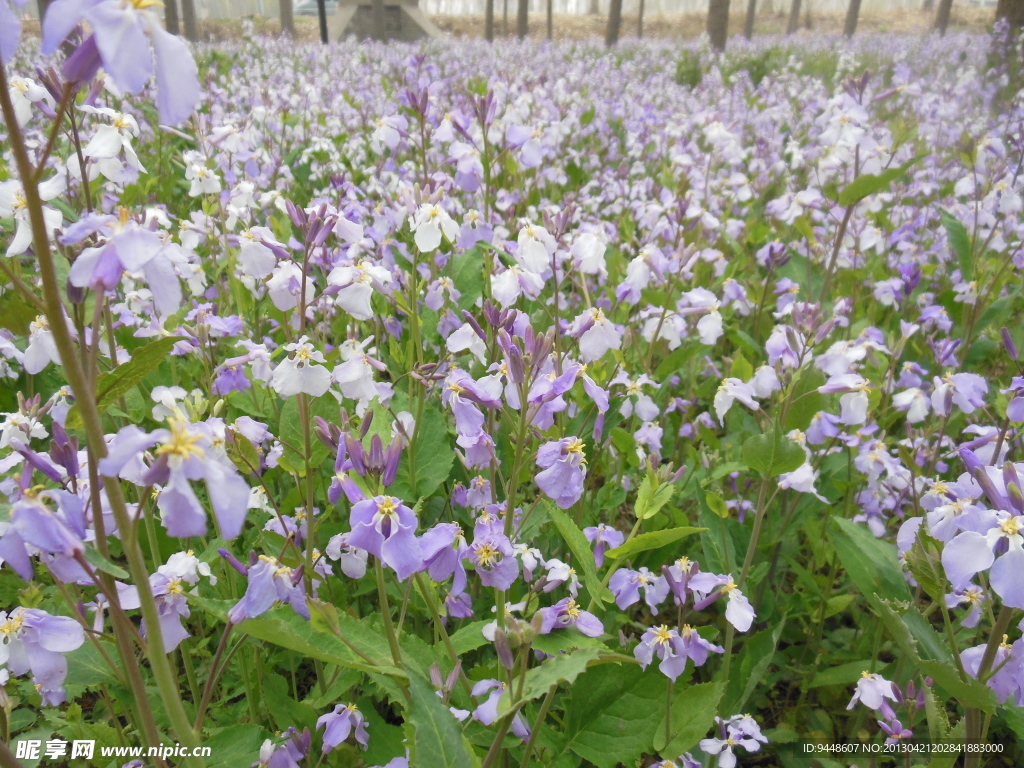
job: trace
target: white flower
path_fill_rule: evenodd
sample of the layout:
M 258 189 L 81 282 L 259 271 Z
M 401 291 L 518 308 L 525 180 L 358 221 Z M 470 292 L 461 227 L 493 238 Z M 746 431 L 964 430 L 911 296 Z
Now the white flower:
M 411 221 L 411 227 L 415 234 L 415 243 L 420 252 L 434 251 L 440 246 L 442 234 L 450 241 L 456 241 L 460 230 L 458 225 L 441 206 L 434 204 L 422 204 Z
M 448 336 L 446 343 L 448 350 L 454 354 L 467 350 L 471 352 L 481 363 L 485 363 L 486 353 L 486 345 L 484 341 L 468 323 L 464 324 Z
M 46 90 L 31 79 L 16 77 L 11 77 L 9 81 L 9 95 L 14 108 L 15 116 L 19 126 L 24 126 L 32 116 L 32 105 L 41 101 L 47 100 L 48 94 Z
M 329 285 L 342 287 L 336 297 L 336 304 L 358 320 L 367 320 L 373 317 L 371 300 L 374 287 L 381 292 L 391 281 L 391 273 L 384 267 L 364 259 L 355 265 L 335 267 L 328 276 L 327 281 Z
M 315 364 L 325 362 L 323 355 L 310 344 L 307 337 L 303 336 L 299 341 L 283 347 L 291 354 L 275 368 L 271 380 L 271 386 L 281 397 L 288 397 L 302 393 L 315 397 L 323 396 L 331 385 L 331 374 L 325 366 Z
M 15 235 L 10 241 L 6 253 L 8 257 L 24 254 L 33 241 L 26 199 L 21 182 L 14 180 L 0 182 L 0 218 L 13 218 L 16 223 Z M 45 182 L 41 183 L 38 188 L 41 200 L 48 201 L 63 193 L 67 180 L 63 174 L 59 174 Z M 62 215 L 58 210 L 43 206 L 44 222 L 48 237 L 52 239 L 54 230 L 62 224 Z
M 52 332 L 45 316 L 39 315 L 30 324 L 29 342 L 24 354 L 24 366 L 26 373 L 35 374 L 43 370 L 49 363 L 60 364 L 60 358 Z
M 518 248 L 516 256 L 521 265 L 531 272 L 541 273 L 550 268 L 551 256 L 555 253 L 556 245 L 554 238 L 542 227 L 527 223 L 520 231 L 518 237 Z

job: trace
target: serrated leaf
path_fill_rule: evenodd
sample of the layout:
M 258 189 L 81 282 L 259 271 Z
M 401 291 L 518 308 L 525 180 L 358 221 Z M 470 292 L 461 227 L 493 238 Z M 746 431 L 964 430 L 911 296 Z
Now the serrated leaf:
M 96 405 L 101 414 L 114 402 L 140 383 L 146 376 L 160 366 L 170 353 L 176 343 L 184 337 L 168 337 L 156 340 L 134 351 L 131 360 L 99 376 L 96 387 L 97 394 Z M 82 429 L 81 412 L 73 405 L 66 416 L 65 425 L 67 429 Z
M 407 720 L 413 731 L 410 747 L 410 765 L 415 765 L 419 768 L 474 768 L 475 761 L 471 758 L 463 739 L 460 725 L 448 708 L 436 694 L 432 686 L 416 673 L 409 672 L 409 687 L 411 702 Z
M 471 651 L 489 644 L 489 641 L 482 635 L 482 629 L 490 622 L 484 621 L 477 621 L 462 627 L 457 631 L 451 634 L 449 638 L 457 654 L 461 656 L 465 653 Z
M 667 678 L 654 670 L 642 671 L 636 666 L 606 666 L 600 674 L 584 675 L 574 684 L 564 718 L 565 743 L 562 751 L 570 751 L 601 768 L 614 768 L 619 762 L 633 766 L 643 753 L 651 751 L 658 726 L 663 725 Z
M 289 649 L 313 658 L 366 672 L 382 674 L 394 677 L 404 677 L 405 673 L 393 666 L 386 639 L 368 627 L 365 623 L 340 611 L 329 617 L 320 625 L 327 627 L 329 622 L 336 623 L 335 631 L 343 636 L 348 644 L 333 632 L 317 630 L 311 622 L 304 621 L 290 606 L 278 606 L 257 618 L 244 620 L 237 629 L 257 639 Z M 222 621 L 226 619 L 232 601 L 213 600 L 189 595 L 189 602 Z
M 911 602 L 911 594 L 900 567 L 896 547 L 891 543 L 875 537 L 866 526 L 834 515 L 831 519 L 834 543 L 842 565 L 862 593 L 871 600 L 876 594 L 885 598 L 907 602 Z
M 606 587 L 602 587 L 596 573 L 596 565 L 590 544 L 582 532 L 567 514 L 544 498 L 544 503 L 552 521 L 560 534 L 569 547 L 574 557 L 574 565 L 583 575 L 584 584 L 592 599 L 600 603 L 612 600 L 611 592 Z
M 516 702 L 512 702 L 507 692 L 499 699 L 499 716 L 507 713 L 513 704 L 517 705 L 545 695 L 551 687 L 563 683 L 572 683 L 591 666 L 601 661 L 603 657 L 618 657 L 618 661 L 627 660 L 635 663 L 634 659 L 593 648 L 584 648 L 549 658 L 539 665 L 530 669 L 525 675 L 522 693 Z
M 778 431 L 774 429 L 764 434 L 752 436 L 745 441 L 742 448 L 742 458 L 745 464 L 764 478 L 772 478 L 784 473 L 794 471 L 802 465 L 806 458 L 803 448 Z
M 676 691 L 672 701 L 671 726 L 668 730 L 670 739 L 666 744 L 665 737 L 666 730 L 664 717 L 656 732 L 655 749 L 665 755 L 680 755 L 694 748 L 701 739 L 705 737 L 714 724 L 714 720 L 724 688 L 721 682 L 715 682 L 687 686 Z
M 65 654 L 68 664 L 68 673 L 65 683 L 69 686 L 79 686 L 88 687 L 120 682 L 118 675 L 111 667 L 97 648 L 92 642 L 87 642 L 75 650 Z M 109 648 L 108 654 L 116 664 L 117 655 L 115 649 Z
M 708 529 L 686 526 L 660 531 L 656 531 L 639 535 L 619 547 L 606 551 L 606 559 L 615 559 L 627 557 L 641 552 L 659 548 L 680 540 L 693 534 L 702 532 Z

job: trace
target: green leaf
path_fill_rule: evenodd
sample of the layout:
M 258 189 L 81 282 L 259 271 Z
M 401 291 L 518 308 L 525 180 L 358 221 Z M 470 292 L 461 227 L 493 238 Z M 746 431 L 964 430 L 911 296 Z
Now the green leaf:
M 471 756 L 464 741 L 460 725 L 448 708 L 436 694 L 433 688 L 425 679 L 414 673 L 409 673 L 409 686 L 411 705 L 407 720 L 414 732 L 410 745 L 410 764 L 422 768 L 473 768 L 476 762 Z
M 148 374 L 157 369 L 168 356 L 173 346 L 184 337 L 168 337 L 156 340 L 135 350 L 130 361 L 99 376 L 96 387 L 97 395 L 96 404 L 101 414 L 114 402 L 140 383 Z M 78 408 L 73 405 L 67 415 L 65 425 L 67 429 L 80 429 L 84 427 Z
M 65 655 L 68 662 L 68 674 L 66 680 L 66 685 L 88 687 L 120 682 L 118 675 L 111 667 L 97 648 L 92 642 L 87 642 L 77 649 Z M 108 654 L 113 661 L 117 659 L 116 648 L 107 647 Z
M 973 279 L 973 264 L 971 256 L 972 249 L 971 238 L 965 226 L 954 216 L 946 210 L 940 210 L 940 221 L 946 231 L 949 244 L 951 249 L 956 256 L 964 280 L 969 281 Z
M 877 175 L 873 174 L 861 174 L 839 192 L 837 199 L 839 205 L 846 207 L 854 204 L 873 194 L 887 190 L 892 182 L 904 174 L 910 166 L 917 162 L 917 157 L 915 159 L 897 168 L 891 168 Z
M 871 599 L 876 595 L 909 603 L 912 598 L 900 567 L 898 553 L 893 544 L 875 537 L 866 526 L 834 515 L 831 519 L 834 541 L 841 563 L 863 595 Z
M 612 596 L 607 587 L 602 587 L 597 577 L 594 557 L 589 543 L 582 532 L 566 513 L 548 500 L 544 499 L 545 505 L 552 521 L 562 537 L 568 545 L 574 557 L 574 566 L 582 572 L 585 586 L 592 599 L 601 602 L 612 601 Z
M 386 638 L 370 629 L 360 620 L 352 617 L 346 613 L 324 609 L 317 610 L 316 601 L 310 601 L 312 614 L 317 617 L 316 621 L 305 622 L 290 606 L 277 606 L 258 618 L 245 620 L 238 627 L 239 631 L 256 638 L 322 661 L 367 672 L 383 674 L 395 677 L 404 677 L 405 673 L 393 667 Z M 206 599 L 190 595 L 189 601 L 219 619 L 226 620 L 227 611 L 233 602 Z M 320 631 L 316 626 L 333 627 L 334 631 Z
M 815 414 L 827 407 L 827 397 L 818 392 L 818 388 L 824 385 L 826 381 L 821 371 L 815 368 L 810 368 L 801 376 L 792 393 L 792 400 L 793 406 L 788 411 L 783 425 L 786 432 L 796 429 L 806 430 Z
M 490 622 L 484 621 L 477 621 L 462 627 L 457 631 L 450 635 L 451 642 L 458 656 L 489 644 L 489 641 L 482 635 L 482 629 Z
M 966 708 L 977 708 L 990 715 L 995 713 L 997 703 L 994 693 L 989 687 L 977 680 L 972 678 L 966 681 L 962 680 L 957 669 L 948 663 L 932 660 L 920 660 L 917 665 L 923 674 L 932 677 L 936 685 L 940 687 L 955 698 Z
M 422 416 L 417 424 L 412 444 L 403 453 L 395 484 L 391 488 L 390 493 L 412 502 L 432 495 L 450 475 L 456 453 L 451 449 L 446 420 L 440 410 L 432 405 L 424 404 Z
M 280 414 L 278 435 L 284 447 L 284 455 L 289 465 L 299 470 L 303 468 L 305 463 L 304 450 L 304 438 L 299 410 L 298 397 L 290 397 L 285 401 Z M 310 428 L 314 428 L 316 416 L 323 418 L 329 423 L 336 423 L 339 418 L 339 405 L 331 395 L 319 398 L 310 398 L 309 403 L 309 414 Z M 316 468 L 324 461 L 328 454 L 328 448 L 319 440 L 314 437 L 311 441 L 311 466 Z
M 682 346 L 667 356 L 658 366 L 655 372 L 654 377 L 656 381 L 663 381 L 667 379 L 684 366 L 699 352 L 700 346 L 691 344 Z
M 851 662 L 820 671 L 813 679 L 806 682 L 802 687 L 809 690 L 815 688 L 838 685 L 849 685 L 860 679 L 862 673 L 871 669 L 872 660 L 869 659 Z M 885 675 L 885 667 L 876 667 L 876 673 Z
M 639 488 L 635 509 L 635 514 L 638 519 L 646 520 L 655 516 L 672 498 L 675 489 L 672 483 L 661 483 L 653 469 L 649 468 Z
M 628 541 L 621 546 L 607 551 L 606 558 L 616 559 L 630 556 L 642 552 L 662 547 L 680 540 L 693 534 L 702 532 L 708 529 L 686 526 L 660 531 L 656 531 L 639 535 Z
M 87 546 L 84 553 L 84 557 L 92 566 L 98 570 L 113 576 L 119 579 L 126 580 L 130 578 L 130 574 L 124 569 L 113 563 L 96 550 Z
M 452 256 L 446 270 L 461 295 L 457 304 L 459 310 L 468 310 L 473 307 L 483 294 L 484 286 L 484 260 L 483 249 L 477 245 L 470 249 Z
M 512 702 L 508 693 L 504 694 L 499 701 L 499 716 L 507 713 L 513 704 L 519 705 L 546 694 L 551 687 L 563 682 L 572 683 L 591 666 L 602 661 L 602 657 L 612 657 L 607 660 L 628 661 L 636 663 L 634 659 L 594 648 L 586 648 L 555 656 L 526 672 L 521 696 L 517 702 Z
M 599 674 L 585 675 L 578 679 L 572 688 L 564 719 L 565 742 L 562 751 L 570 751 L 601 768 L 614 768 L 618 763 L 635 764 L 643 753 L 652 751 L 657 727 L 663 724 L 667 678 L 651 669 L 646 673 L 633 665 L 608 666 Z
M 616 483 L 605 483 L 598 491 L 596 495 L 595 502 L 598 510 L 606 510 L 615 509 L 621 505 L 626 499 L 626 491 L 622 486 Z
M 260 747 L 268 734 L 260 726 L 252 724 L 238 724 L 227 728 L 204 740 L 202 746 L 210 748 L 210 756 L 205 759 L 206 768 L 236 768 L 248 765 L 258 760 Z
M 772 478 L 784 473 L 794 471 L 804 463 L 806 456 L 802 447 L 792 441 L 779 430 L 774 429 L 764 434 L 752 436 L 745 441 L 742 448 L 742 459 L 751 469 L 765 478 Z
M 716 682 L 691 685 L 676 691 L 672 702 L 670 739 L 666 744 L 665 737 L 665 718 L 656 730 L 655 746 L 658 752 L 664 755 L 680 755 L 694 748 L 714 725 L 714 720 L 723 691 L 723 684 Z
M 725 708 L 731 712 L 743 711 L 751 695 L 763 679 L 774 659 L 776 648 L 786 622 L 785 616 L 778 620 L 775 627 L 763 630 L 745 641 L 742 652 L 735 667 L 739 674 L 732 680 L 724 681 L 729 687 L 729 705 Z

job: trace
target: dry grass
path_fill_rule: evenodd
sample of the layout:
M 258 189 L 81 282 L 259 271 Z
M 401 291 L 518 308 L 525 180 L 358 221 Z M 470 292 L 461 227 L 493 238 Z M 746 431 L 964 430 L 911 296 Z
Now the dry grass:
M 861 13 L 857 32 L 869 31 L 903 33 L 923 32 L 931 28 L 935 18 L 932 12 L 910 11 L 909 12 Z M 660 38 L 694 38 L 705 30 L 706 18 L 704 14 L 645 15 L 644 36 Z M 200 22 L 201 39 L 213 42 L 242 37 L 245 22 L 251 22 L 257 34 L 277 36 L 281 29 L 279 20 L 256 16 L 248 19 L 205 20 Z M 557 40 L 574 40 L 604 37 L 608 17 L 601 15 L 568 15 L 556 14 L 553 19 L 553 37 Z M 454 38 L 474 38 L 483 36 L 483 15 L 449 16 L 432 16 L 435 24 Z M 950 28 L 982 31 L 992 24 L 994 16 L 994 9 L 962 8 L 953 7 Z M 804 18 L 798 35 L 842 32 L 844 17 L 839 14 L 814 14 Z M 754 34 L 782 33 L 785 29 L 788 17 L 783 12 L 758 16 Z M 318 23 L 316 17 L 295 17 L 295 36 L 298 41 L 311 42 L 318 40 Z M 546 15 L 530 14 L 530 38 L 540 39 L 546 36 Z M 637 33 L 637 16 L 628 14 L 623 17 L 622 37 L 634 37 Z M 744 17 L 736 13 L 730 20 L 730 30 L 734 35 L 743 29 Z M 500 4 L 496 3 L 496 33 L 499 37 L 504 35 Z M 515 0 L 510 0 L 509 35 L 515 34 Z M 39 35 L 39 22 L 28 21 L 24 30 L 30 34 Z
M 928 31 L 934 23 L 934 14 L 930 12 L 913 12 L 861 13 L 857 31 L 908 33 Z M 650 37 L 693 38 L 705 31 L 706 14 L 668 14 L 663 15 L 645 15 L 643 35 Z M 553 19 L 553 37 L 557 40 L 583 39 L 604 36 L 608 17 L 597 15 L 555 15 Z M 441 29 L 455 37 L 480 37 L 483 33 L 484 20 L 482 15 L 468 16 L 432 16 L 433 20 Z M 959 9 L 954 7 L 949 25 L 953 28 L 982 31 L 994 21 L 993 9 Z M 815 14 L 803 20 L 799 35 L 842 32 L 844 14 Z M 758 16 L 754 34 L 784 33 L 787 22 L 787 14 L 777 13 Z M 546 37 L 546 15 L 530 14 L 530 37 L 536 39 Z M 624 15 L 622 25 L 622 37 L 637 36 L 637 15 Z M 735 14 L 730 17 L 730 30 L 734 35 L 742 30 L 744 22 L 743 15 Z M 496 34 L 501 37 L 504 32 L 500 8 L 496 12 Z M 514 3 L 510 1 L 509 35 L 515 33 Z

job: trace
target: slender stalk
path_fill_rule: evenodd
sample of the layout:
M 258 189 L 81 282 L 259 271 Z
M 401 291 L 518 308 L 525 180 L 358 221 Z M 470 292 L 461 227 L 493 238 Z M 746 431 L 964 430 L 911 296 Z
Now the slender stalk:
M 536 742 L 538 733 L 540 728 L 543 724 L 552 703 L 555 693 L 557 689 L 557 685 L 552 685 L 544 699 L 540 709 L 532 727 L 521 764 L 521 768 L 527 768 L 533 748 Z
M 399 642 L 395 631 L 386 590 L 383 567 L 379 558 L 375 558 L 375 570 L 379 602 L 392 657 L 396 667 L 402 668 L 402 657 Z
M 56 269 L 49 241 L 42 203 L 22 134 L 19 129 L 9 91 L 6 70 L 0 66 L 0 105 L 8 131 L 8 140 L 21 180 L 33 238 L 33 246 L 42 283 L 47 318 L 61 362 L 83 421 L 87 442 L 97 458 L 103 458 L 107 452 L 104 431 L 95 398 L 77 358 L 64 311 Z M 147 656 L 162 700 L 177 739 L 185 746 L 195 748 L 199 743 L 187 720 L 177 683 L 165 653 L 158 610 L 150 588 L 149 577 L 119 482 L 113 478 L 104 478 L 104 487 L 122 538 L 129 571 L 137 588 L 143 616 L 147 626 Z M 206 764 L 201 757 L 188 757 L 184 763 L 192 768 L 201 768 Z

